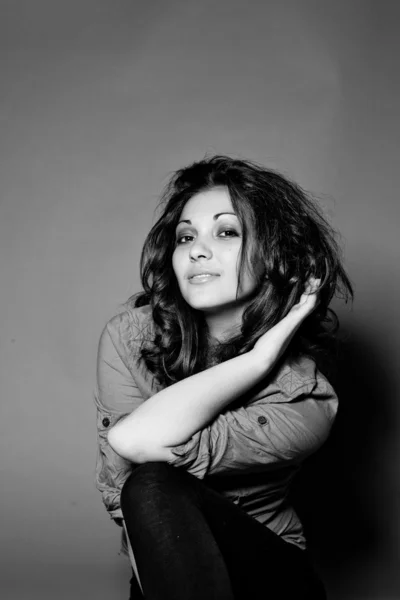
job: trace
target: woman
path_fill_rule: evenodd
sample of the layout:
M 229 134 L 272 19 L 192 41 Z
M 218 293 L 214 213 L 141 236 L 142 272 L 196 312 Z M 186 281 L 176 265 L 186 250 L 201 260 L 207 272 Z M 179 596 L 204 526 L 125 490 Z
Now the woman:
M 321 599 L 326 597 L 323 587 L 311 565 L 300 521 L 288 499 L 289 487 L 303 460 L 318 449 L 328 437 L 337 411 L 337 396 L 326 376 L 337 320 L 328 306 L 334 294 L 350 298 L 353 290 L 341 262 L 333 232 L 316 206 L 299 187 L 281 175 L 245 160 L 214 156 L 176 172 L 165 190 L 163 212 L 145 241 L 140 263 L 144 291 L 131 299 L 125 311 L 108 322 L 99 342 L 97 403 L 99 432 L 97 483 L 111 517 L 126 528 L 144 597 L 151 599 Z M 135 580 L 133 576 L 131 592 L 133 599 Z

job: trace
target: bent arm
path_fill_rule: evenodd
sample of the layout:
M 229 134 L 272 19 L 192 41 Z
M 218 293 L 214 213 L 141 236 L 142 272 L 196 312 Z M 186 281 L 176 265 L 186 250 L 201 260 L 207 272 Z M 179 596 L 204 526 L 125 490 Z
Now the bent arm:
M 265 376 L 265 371 L 250 352 L 187 378 L 161 391 L 150 398 L 133 412 L 115 425 L 108 433 L 109 444 L 119 455 L 136 463 L 159 460 L 173 460 L 172 448 L 189 440 L 192 435 L 204 427 L 222 411 L 230 403 L 248 390 Z
M 157 393 L 142 404 L 132 413 L 119 422 L 109 431 L 108 440 L 111 447 L 122 457 L 136 463 L 151 461 L 174 461 L 173 447 L 186 442 L 197 432 L 204 428 L 232 402 L 247 392 L 265 378 L 287 346 L 304 317 L 290 313 L 262 337 L 262 343 L 258 343 L 253 350 L 187 378 Z
M 275 385 L 267 386 L 260 397 L 219 415 L 210 425 L 195 434 L 187 443 L 173 448 L 174 459 L 171 464 L 178 467 L 183 467 L 199 478 L 211 475 L 224 475 L 272 471 L 279 465 L 299 464 L 309 455 L 313 453 L 326 441 L 336 416 L 338 401 L 335 391 L 326 379 L 315 368 L 315 377 L 303 381 L 302 385 L 291 390 L 291 386 L 281 380 L 281 390 Z M 289 378 L 295 382 L 296 374 L 288 369 Z

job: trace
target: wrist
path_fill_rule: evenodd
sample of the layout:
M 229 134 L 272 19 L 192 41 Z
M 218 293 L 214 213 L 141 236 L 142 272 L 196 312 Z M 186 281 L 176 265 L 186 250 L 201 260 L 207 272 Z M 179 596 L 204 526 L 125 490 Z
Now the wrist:
M 253 359 L 260 369 L 264 369 L 264 374 L 273 367 L 276 362 L 283 354 L 302 322 L 303 318 L 299 318 L 299 314 L 290 312 L 274 326 L 264 334 L 259 339 L 251 351 Z

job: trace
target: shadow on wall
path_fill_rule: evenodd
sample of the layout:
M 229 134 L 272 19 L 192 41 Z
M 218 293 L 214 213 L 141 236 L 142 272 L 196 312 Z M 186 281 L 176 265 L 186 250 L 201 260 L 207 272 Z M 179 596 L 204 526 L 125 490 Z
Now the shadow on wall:
M 389 448 L 394 445 L 396 421 L 393 387 L 384 356 L 378 355 L 372 339 L 367 340 L 361 331 L 348 329 L 341 335 L 342 341 L 338 369 L 338 378 L 334 384 L 340 400 L 339 412 L 329 440 L 321 450 L 305 464 L 294 491 L 294 502 L 304 524 L 311 552 L 318 567 L 325 576 L 339 586 L 350 579 L 354 580 L 354 573 L 363 568 L 364 572 L 372 565 L 382 563 L 382 556 L 389 557 L 389 562 L 394 564 L 392 530 L 389 518 L 393 513 L 394 493 L 388 465 L 393 458 Z M 385 572 L 395 585 L 397 574 Z

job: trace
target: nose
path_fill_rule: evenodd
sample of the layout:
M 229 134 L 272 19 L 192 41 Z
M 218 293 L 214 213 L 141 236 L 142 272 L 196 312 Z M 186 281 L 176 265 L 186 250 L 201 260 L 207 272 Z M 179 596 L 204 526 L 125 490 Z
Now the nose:
M 191 244 L 189 254 L 191 260 L 197 260 L 202 257 L 208 259 L 212 257 L 212 251 L 209 245 L 203 240 L 198 237 L 195 241 Z

